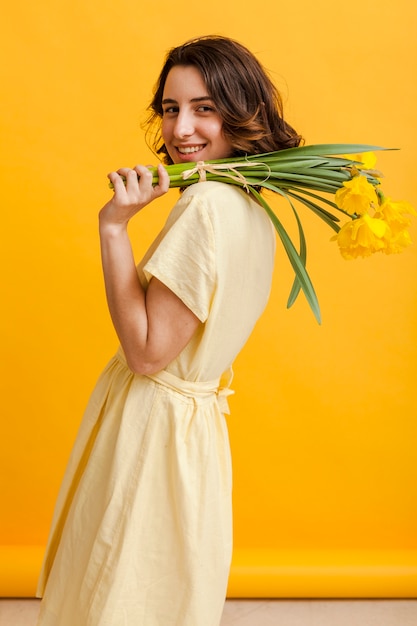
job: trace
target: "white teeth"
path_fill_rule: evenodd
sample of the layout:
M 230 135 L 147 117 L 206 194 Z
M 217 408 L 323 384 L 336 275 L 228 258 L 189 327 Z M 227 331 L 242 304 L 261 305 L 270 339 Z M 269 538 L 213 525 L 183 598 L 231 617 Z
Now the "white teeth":
M 200 149 L 204 147 L 205 146 L 199 145 L 201 146 L 185 147 L 179 147 L 177 148 L 180 153 L 184 154 L 188 154 L 199 151 Z

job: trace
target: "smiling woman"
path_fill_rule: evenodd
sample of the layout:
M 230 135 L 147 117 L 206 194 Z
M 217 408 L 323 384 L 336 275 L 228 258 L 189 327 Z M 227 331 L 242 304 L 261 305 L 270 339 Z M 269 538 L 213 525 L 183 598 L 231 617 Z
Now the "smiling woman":
M 150 106 L 150 115 L 148 121 L 148 139 L 156 153 L 165 155 L 166 164 L 177 163 L 168 149 L 164 129 L 166 114 L 183 117 L 186 93 L 181 95 L 182 103 L 176 100 L 175 93 L 171 91 L 174 77 L 180 75 L 192 84 L 196 91 L 187 98 L 197 99 L 194 110 L 214 122 L 219 121 L 225 142 L 229 141 L 231 150 L 227 156 L 243 156 L 249 154 L 259 154 L 299 146 L 302 137 L 284 120 L 282 98 L 263 67 L 247 48 L 235 41 L 222 37 L 206 37 L 191 41 L 170 51 L 167 56 L 156 86 L 155 94 Z M 195 151 L 193 160 L 202 160 L 203 156 Z M 220 158 L 204 155 L 204 159 Z M 182 130 L 188 133 L 190 129 L 185 126 Z M 187 115 L 184 122 L 190 123 Z M 161 134 L 161 117 L 163 121 Z
M 218 626 L 227 589 L 232 550 L 231 487 L 231 461 L 225 416 L 233 363 L 267 304 L 271 286 L 275 247 L 273 225 L 262 207 L 241 189 L 213 181 L 189 185 L 173 208 L 164 227 L 136 268 L 127 228 L 129 223 L 142 209 L 168 191 L 169 175 L 160 163 L 156 185 L 148 167 L 122 168 L 108 174 L 115 193 L 99 213 L 101 256 L 108 306 L 121 346 L 100 377 L 88 405 L 59 494 L 37 593 L 43 597 L 38 626 L 59 626 L 121 624 L 128 626 Z M 276 149 L 300 142 L 297 134 L 282 121 L 276 92 L 255 57 L 238 43 L 226 38 L 205 38 L 187 43 L 169 53 L 151 106 L 152 122 L 158 121 L 162 143 L 156 150 L 164 154 L 168 163 L 182 163 L 199 159 L 222 159 L 239 153 L 244 144 L 252 155 L 263 151 L 266 144 Z M 248 85 L 242 78 L 249 68 L 262 79 L 264 94 L 258 94 L 259 83 Z M 234 83 L 234 100 L 240 104 L 236 116 L 229 92 L 223 97 L 219 84 Z M 271 129 L 280 126 L 281 131 L 271 137 Z

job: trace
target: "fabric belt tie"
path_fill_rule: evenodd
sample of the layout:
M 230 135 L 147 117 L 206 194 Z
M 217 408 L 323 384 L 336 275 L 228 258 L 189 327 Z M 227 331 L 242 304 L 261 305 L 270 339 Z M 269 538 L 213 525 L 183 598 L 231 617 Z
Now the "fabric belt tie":
M 147 375 L 148 378 L 161 385 L 171 389 L 189 398 L 207 398 L 214 395 L 216 397 L 220 411 L 226 414 L 230 414 L 227 397 L 235 393 L 229 387 L 233 378 L 233 373 L 232 368 L 228 368 L 219 379 L 208 381 L 189 381 L 181 378 L 165 370 L 163 370 L 152 375 Z M 120 346 L 116 356 L 127 366 L 126 358 Z
M 218 405 L 221 412 L 226 414 L 230 414 L 227 398 L 235 392 L 228 387 L 232 379 L 233 375 L 231 368 L 218 379 L 209 381 L 189 381 L 178 377 L 168 371 L 164 370 L 152 375 L 147 375 L 147 377 L 162 385 L 171 389 L 187 397 L 194 398 L 206 398 L 215 395 L 217 399 Z

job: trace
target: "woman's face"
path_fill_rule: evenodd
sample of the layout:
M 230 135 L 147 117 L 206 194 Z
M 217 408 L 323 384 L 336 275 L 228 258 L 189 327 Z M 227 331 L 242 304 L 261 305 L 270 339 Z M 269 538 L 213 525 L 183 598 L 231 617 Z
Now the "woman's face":
M 174 66 L 168 74 L 164 88 L 162 102 L 163 115 L 162 120 L 162 136 L 169 155 L 174 163 L 179 163 L 228 158 L 232 153 L 231 141 L 224 137 L 222 130 L 222 120 L 213 101 L 209 96 L 202 76 L 198 69 L 193 66 Z

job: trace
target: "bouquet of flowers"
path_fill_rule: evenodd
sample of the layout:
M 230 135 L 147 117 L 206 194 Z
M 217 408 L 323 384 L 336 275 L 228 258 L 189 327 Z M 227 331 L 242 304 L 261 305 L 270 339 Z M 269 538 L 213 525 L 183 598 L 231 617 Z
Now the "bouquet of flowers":
M 205 180 L 219 181 L 240 186 L 253 196 L 267 212 L 281 240 L 295 273 L 295 278 L 286 306 L 291 307 L 302 289 L 319 324 L 320 310 L 316 294 L 306 268 L 307 248 L 304 232 L 294 201 L 301 203 L 327 224 L 335 233 L 331 240 L 336 240 L 343 258 L 350 259 L 368 256 L 376 252 L 382 252 L 387 254 L 400 252 L 412 242 L 408 231 L 411 221 L 409 216 L 417 214 L 408 202 L 395 202 L 383 194 L 380 184 L 381 173 L 374 169 L 376 160 L 374 152 L 385 148 L 359 144 L 321 144 L 298 147 L 265 154 L 202 162 L 170 165 L 166 167 L 170 180 L 170 187 L 183 187 Z M 298 229 L 299 239 L 297 246 L 293 243 L 281 221 L 261 194 L 262 189 L 272 190 L 286 199 L 294 213 Z M 345 217 L 349 220 L 341 225 L 339 216 Z M 156 168 L 152 168 L 156 185 L 157 179 Z

